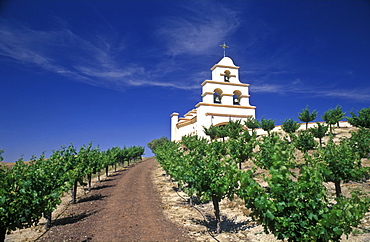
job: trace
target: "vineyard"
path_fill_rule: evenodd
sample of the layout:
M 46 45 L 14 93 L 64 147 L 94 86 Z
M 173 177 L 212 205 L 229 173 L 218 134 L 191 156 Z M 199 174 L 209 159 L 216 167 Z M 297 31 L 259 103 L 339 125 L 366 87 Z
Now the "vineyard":
M 180 219 L 194 227 L 194 222 L 210 228 L 209 232 L 214 238 L 225 232 L 238 231 L 238 227 L 247 229 L 262 225 L 264 233 L 270 233 L 277 239 L 289 241 L 340 241 L 345 236 L 369 233 L 369 223 L 364 222 L 364 218 L 369 219 L 369 211 L 370 135 L 370 108 L 361 110 L 358 115 L 352 113 L 352 118 L 346 118 L 353 127 L 344 135 L 339 135 L 344 129 L 338 127 L 338 119 L 344 118 L 336 112 L 329 112 L 326 116 L 326 124 L 319 123 L 308 129 L 308 123 L 315 115 L 306 108 L 300 115 L 300 120 L 306 120 L 306 129 L 298 131 L 300 125 L 291 119 L 285 120 L 279 132 L 273 132 L 275 121 L 263 119 L 259 121 L 252 119 L 243 124 L 238 121 L 231 121 L 223 126 L 203 128 L 209 139 L 193 136 L 184 136 L 181 142 L 171 142 L 165 139 L 148 144 L 170 181 L 178 185 L 174 190 L 186 194 L 185 207 L 210 206 L 214 212 L 212 216 L 204 215 L 205 222 L 192 218 Z M 102 171 L 108 176 L 109 168 L 116 170 L 117 166 L 131 163 L 135 160 L 140 159 L 144 151 L 143 147 L 137 146 L 120 148 L 116 147 L 103 151 L 90 144 L 77 148 L 72 145 L 55 150 L 49 158 L 35 156 L 28 164 L 19 159 L 12 168 L 0 166 L 0 241 L 4 240 L 7 232 L 37 225 L 42 217 L 46 219 L 45 226 L 49 228 L 53 223 L 52 213 L 61 202 L 61 197 L 69 191 L 71 204 L 76 203 L 76 191 L 79 184 L 85 186 L 90 190 L 93 174 L 99 182 Z M 231 222 L 222 212 L 224 208 L 229 213 L 231 207 L 236 207 L 254 221 Z M 117 208 L 111 208 L 113 214 L 120 210 L 120 202 L 125 203 L 126 197 L 117 199 Z M 258 135 L 256 130 L 259 126 L 266 131 L 266 135 Z M 129 193 L 135 193 L 134 190 L 119 188 Z M 131 223 L 123 231 L 130 233 Z M 162 208 L 168 211 L 170 206 L 165 203 Z M 145 194 L 141 194 L 140 200 L 145 200 Z M 194 239 L 202 240 L 200 236 L 193 236 Z M 214 222 L 214 228 L 206 220 Z M 96 239 L 105 238 L 94 235 Z M 229 226 L 226 230 L 225 223 Z
M 230 121 L 226 126 L 204 128 L 209 139 L 193 136 L 184 136 L 181 142 L 163 142 L 154 149 L 157 159 L 170 178 L 178 183 L 178 188 L 187 194 L 191 203 L 201 202 L 213 205 L 216 234 L 221 232 L 220 204 L 223 199 L 234 200 L 241 200 L 255 222 L 262 225 L 265 233 L 271 233 L 278 239 L 290 241 L 338 241 L 345 235 L 368 232 L 368 228 L 359 227 L 362 220 L 369 211 L 370 200 L 368 194 L 359 189 L 354 189 L 343 194 L 342 187 L 350 182 L 365 182 L 369 177 L 370 129 L 368 118 L 363 118 L 365 112 L 369 117 L 370 109 L 362 109 L 359 114 L 346 119 L 354 126 L 359 128 L 350 132 L 349 137 L 336 138 L 334 117 L 335 111 L 327 115 L 327 126 L 319 123 L 313 128 L 297 132 L 298 126 L 293 120 L 286 120 L 283 124 L 284 133 L 269 132 L 273 129 L 273 121 L 267 120 L 246 122 L 245 126 L 251 129 L 261 126 L 269 135 L 260 136 L 246 128 L 239 122 Z M 334 195 L 330 193 L 325 184 L 332 183 L 335 188 Z
M 134 146 L 127 148 L 115 147 L 102 152 L 91 144 L 85 145 L 78 149 L 72 145 L 63 147 L 56 151 L 46 160 L 43 154 L 39 158 L 33 157 L 31 161 L 27 164 L 19 159 L 11 169 L 4 166 L 0 166 L 0 241 L 4 241 L 6 233 L 13 230 L 25 228 L 37 225 L 43 216 L 46 220 L 46 227 L 52 226 L 52 213 L 61 202 L 61 198 L 65 192 L 71 191 L 71 204 L 76 203 L 76 193 L 78 184 L 87 186 L 91 190 L 91 182 L 92 174 L 96 174 L 99 181 L 102 170 L 108 177 L 109 167 L 115 168 L 119 165 L 129 164 L 135 160 L 140 159 L 144 152 L 144 147 Z

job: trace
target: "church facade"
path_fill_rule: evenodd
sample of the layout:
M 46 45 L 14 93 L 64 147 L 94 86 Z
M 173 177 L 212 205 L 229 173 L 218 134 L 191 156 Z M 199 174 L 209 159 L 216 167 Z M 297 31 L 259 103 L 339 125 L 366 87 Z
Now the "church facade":
M 243 125 L 244 121 L 251 117 L 255 118 L 255 114 L 256 106 L 251 106 L 249 100 L 249 84 L 241 83 L 239 79 L 239 67 L 234 65 L 233 59 L 224 56 L 220 61 L 211 68 L 212 74 L 212 80 L 206 80 L 201 84 L 202 88 L 202 101 L 195 105 L 195 108 L 186 113 L 183 117 L 179 117 L 179 113 L 175 112 L 171 114 L 171 141 L 180 141 L 184 135 L 197 135 L 203 137 L 207 137 L 203 131 L 203 127 L 209 128 L 212 125 L 217 126 L 226 124 L 231 120 L 241 120 Z

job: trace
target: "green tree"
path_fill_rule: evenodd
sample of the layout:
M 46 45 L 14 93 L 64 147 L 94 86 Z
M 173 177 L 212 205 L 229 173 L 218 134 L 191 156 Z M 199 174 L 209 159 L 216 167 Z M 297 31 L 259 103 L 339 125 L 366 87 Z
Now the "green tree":
M 262 139 L 257 140 L 257 145 L 259 149 L 255 155 L 254 164 L 261 168 L 269 170 L 273 166 L 277 165 L 277 160 L 284 162 L 284 165 L 291 168 L 294 168 L 294 161 L 293 163 L 294 155 L 294 145 L 290 144 L 285 140 L 281 139 L 278 135 L 273 135 L 271 136 L 263 136 Z M 273 157 L 274 159 L 270 158 Z
M 135 161 L 140 160 L 142 160 L 142 155 L 143 155 L 145 150 L 144 147 L 140 146 L 133 146 L 129 148 L 128 149 L 128 160 L 131 161 L 131 160 L 135 162 Z
M 270 119 L 266 119 L 262 118 L 261 123 L 261 128 L 265 131 L 267 131 L 269 136 L 272 134 L 270 133 L 275 127 L 275 120 Z
M 211 141 L 217 138 L 223 138 L 228 137 L 233 138 L 237 138 L 242 131 L 243 131 L 243 127 L 240 122 L 240 120 L 238 120 L 234 121 L 230 119 L 228 123 L 225 125 L 217 126 L 217 127 L 212 125 L 208 128 L 204 127 L 203 128 L 205 134 L 210 137 Z
M 32 174 L 32 183 L 36 185 L 37 184 L 38 188 L 36 188 L 38 196 L 38 202 L 43 208 L 43 215 L 46 220 L 45 228 L 49 228 L 52 223 L 52 213 L 61 202 L 61 198 L 64 192 L 65 192 L 69 189 L 65 185 L 64 171 L 63 166 L 64 164 L 60 162 L 62 157 L 56 157 L 52 155 L 49 159 L 45 159 L 44 154 L 43 154 L 38 158 L 32 158 L 28 168 L 30 173 Z
M 182 152 L 180 148 L 181 147 L 179 143 L 175 142 L 165 142 L 158 146 L 155 150 L 156 160 L 160 163 L 161 167 L 165 170 L 166 174 L 171 176 L 175 175 L 177 178 L 177 174 L 176 169 L 177 164 L 182 164 L 177 160 L 181 160 Z
M 245 202 L 246 207 L 252 211 L 251 215 L 253 219 L 259 221 L 263 226 L 266 233 L 272 232 L 279 240 L 296 241 L 339 241 L 342 234 L 350 234 L 353 228 L 359 225 L 366 212 L 369 211 L 369 200 L 354 193 L 351 198 L 337 198 L 335 205 L 328 200 L 326 188 L 323 184 L 324 179 L 321 172 L 322 168 L 322 163 L 313 161 L 309 162 L 300 171 L 299 177 L 289 168 L 290 160 L 290 156 L 286 156 L 286 144 L 275 142 L 275 146 L 267 146 L 265 148 L 271 147 L 272 151 L 265 153 L 270 155 L 269 175 L 264 177 L 269 187 L 262 187 L 255 179 L 255 175 L 252 170 L 244 171 L 240 170 L 240 188 L 237 193 Z
M 248 118 L 245 122 L 245 126 L 250 129 L 252 129 L 252 132 L 254 132 L 254 130 L 260 127 L 261 127 L 261 126 L 260 122 L 256 119 L 255 119 L 252 117 Z
M 334 125 L 338 122 L 334 114 L 333 110 L 329 110 L 327 111 L 326 111 L 322 117 L 323 120 L 328 124 L 330 132 L 330 134 L 333 134 L 333 125 Z
M 107 156 L 110 162 L 114 161 L 113 152 L 102 155 L 97 148 L 93 148 L 92 143 L 81 147 L 78 152 L 74 146 L 62 147 L 58 150 L 53 152 L 49 159 L 45 159 L 43 153 L 39 158 L 33 157 L 30 163 L 26 164 L 21 160 L 17 161 L 15 165 L 10 169 L 5 168 L 0 163 L 0 241 L 4 241 L 6 232 L 12 230 L 26 228 L 37 224 L 43 215 L 47 220 L 46 227 L 51 226 L 52 212 L 61 201 L 61 195 L 70 188 L 72 188 L 72 204 L 76 201 L 76 191 L 78 182 L 82 183 L 85 176 L 101 169 L 107 163 L 99 162 L 100 158 Z M 140 146 L 132 147 L 134 159 L 138 159 L 144 153 L 144 148 Z M 123 151 L 119 148 L 113 150 Z
M 226 137 L 230 137 L 227 141 L 227 145 L 229 146 L 230 150 L 230 154 L 239 165 L 240 170 L 241 168 L 241 163 L 248 160 L 252 153 L 255 143 L 256 136 L 254 132 L 251 136 L 247 130 L 243 129 L 240 120 L 234 121 L 230 119 L 229 123 L 228 123 L 223 127 L 225 134 L 226 132 Z M 213 132 L 215 134 L 219 133 L 217 130 L 219 127 L 212 126 L 208 129 L 204 128 L 206 134 L 211 136 Z
M 226 125 L 219 125 L 221 126 L 217 126 L 216 129 L 217 133 L 217 137 L 222 139 L 223 142 L 225 142 L 225 139 L 228 135 L 228 131 Z
M 166 142 L 167 142 L 170 140 L 166 137 L 162 136 L 162 137 L 158 139 L 154 139 L 146 145 L 151 149 L 151 150 L 154 154 L 155 153 L 155 149 L 163 143 Z
M 59 165 L 63 167 L 63 174 L 62 178 L 65 183 L 66 187 L 70 188 L 71 190 L 71 199 L 72 203 L 76 203 L 76 193 L 77 185 L 78 181 L 82 182 L 81 177 L 77 177 L 80 175 L 78 162 L 77 157 L 77 152 L 76 148 L 72 145 L 71 145 L 67 147 L 63 146 L 58 150 L 53 151 L 51 158 L 53 162 L 57 162 Z
M 333 119 L 337 120 L 337 127 L 339 128 L 340 126 L 339 121 L 343 119 L 346 113 L 342 111 L 342 106 L 338 105 L 337 104 L 336 108 L 334 108 L 332 112 L 333 112 L 333 116 L 336 117 Z
M 300 128 L 300 124 L 296 121 L 295 121 L 292 119 L 285 119 L 282 124 L 282 128 L 285 132 L 289 134 L 294 133 Z
M 350 143 L 354 150 L 359 154 L 361 158 L 369 158 L 370 156 L 370 129 L 367 129 L 363 127 L 361 127 L 356 131 L 351 131 Z
M 110 149 L 107 149 L 109 150 L 101 151 L 101 153 L 100 158 L 104 169 L 105 171 L 106 177 L 110 176 L 109 175 L 109 165 L 111 164 L 110 153 Z M 98 171 L 98 181 L 100 181 L 100 171 Z
M 185 136 L 182 143 L 183 145 L 183 149 L 176 151 L 181 154 L 181 158 L 176 160 L 177 164 L 174 168 L 176 169 L 178 179 L 179 179 L 181 184 L 186 184 L 185 191 L 190 197 L 190 204 L 192 204 L 193 198 L 196 193 L 197 185 L 196 187 L 197 181 L 197 174 L 201 173 L 203 159 L 206 155 L 207 146 L 209 142 L 205 139 L 197 136 Z M 219 142 L 218 140 L 213 142 Z
M 57 155 L 61 155 L 65 169 L 65 174 L 64 176 L 67 184 L 71 190 L 71 203 L 74 204 L 76 203 L 77 191 L 78 184 L 85 185 L 83 181 L 84 177 L 88 174 L 89 158 L 89 153 L 92 148 L 91 142 L 88 146 L 85 145 L 80 147 L 79 152 L 72 144 L 67 147 L 62 147 L 58 152 L 57 150 Z
M 243 131 L 243 126 L 241 125 L 241 121 L 239 120 L 234 121 L 230 119 L 228 123 L 225 126 L 226 132 L 228 137 L 232 139 L 237 139 Z
M 338 129 L 339 127 L 339 121 L 343 119 L 345 114 L 346 113 L 342 111 L 342 107 L 339 105 L 337 105 L 336 108 L 332 109 L 330 109 L 324 113 L 324 116 L 322 116 L 323 120 L 329 125 L 330 129 L 330 133 L 332 134 L 332 125 L 338 124 L 337 125 Z
M 89 145 L 85 145 L 81 146 L 73 162 L 76 162 L 74 167 L 69 174 L 71 179 L 73 180 L 72 195 L 72 202 L 73 204 L 77 202 L 76 198 L 77 194 L 77 189 L 78 183 L 81 185 L 89 185 L 84 182 L 84 179 L 87 175 L 92 173 L 94 169 L 93 165 L 94 153 L 94 149 L 92 143 L 87 144 Z
M 125 165 L 125 161 L 128 165 L 129 155 L 130 155 L 129 152 L 129 147 L 128 149 L 125 145 L 122 149 L 120 149 L 119 153 L 117 159 L 118 157 L 118 164 L 120 164 L 123 168 Z
M 352 117 L 347 117 L 347 121 L 352 125 L 356 127 L 359 127 L 370 128 L 370 107 L 368 108 L 362 108 L 358 113 L 358 115 L 357 116 L 354 112 L 350 112 L 350 113 Z
M 249 130 L 245 130 L 241 133 L 239 133 L 239 135 L 240 136 L 231 138 L 227 141 L 227 145 L 229 149 L 229 153 L 232 158 L 235 162 L 239 164 L 239 169 L 242 169 L 242 163 L 246 161 L 252 157 L 253 155 L 253 151 L 256 145 L 256 137 L 257 139 L 255 132 L 253 132 L 251 136 L 248 131 Z
M 212 125 L 208 128 L 207 128 L 203 126 L 204 133 L 208 136 L 209 136 L 211 140 L 213 140 L 217 138 L 218 130 L 217 132 L 217 127 L 216 127 Z
M 0 241 L 4 241 L 6 232 L 11 230 L 27 228 L 37 224 L 45 211 L 45 204 L 43 200 L 44 195 L 49 194 L 49 190 L 42 190 L 48 188 L 43 183 L 45 181 L 39 173 L 35 170 L 33 165 L 24 164 L 23 160 L 18 160 L 14 166 L 10 169 L 5 169 L 4 167 L 0 167 Z
M 198 145 L 193 148 L 197 149 L 201 149 L 205 148 L 205 150 L 199 150 L 200 154 L 205 153 L 205 155 L 200 159 L 195 160 L 191 157 L 193 153 L 191 152 L 185 155 L 191 155 L 186 159 L 197 162 L 192 163 L 196 168 L 194 169 L 193 178 L 194 183 L 192 184 L 192 188 L 194 188 L 196 195 L 203 200 L 211 199 L 214 208 L 217 226 L 217 233 L 221 233 L 221 221 L 219 204 L 224 197 L 232 199 L 238 187 L 238 182 L 236 174 L 237 166 L 227 154 L 227 145 L 223 142 L 216 141 L 202 145 Z M 207 142 L 205 139 L 201 142 Z
M 300 132 L 299 132 L 297 137 L 294 142 L 295 147 L 301 151 L 305 153 L 307 153 L 308 150 L 312 150 L 316 148 L 318 144 L 315 140 L 313 134 L 307 131 L 302 131 Z
M 334 143 L 331 137 L 328 143 L 324 149 L 320 149 L 320 158 L 325 163 L 324 174 L 326 181 L 334 182 L 336 191 L 336 196 L 340 197 L 342 194 L 340 185 L 342 182 L 357 181 L 363 178 L 367 173 L 367 168 L 361 167 L 361 159 L 358 153 L 354 151 L 353 146 L 352 147 L 349 138 L 342 138 L 339 144 Z
M 226 127 L 226 125 L 215 126 L 211 125 L 209 128 L 203 127 L 204 133 L 208 136 L 209 136 L 211 140 L 218 139 L 218 138 L 222 138 L 223 141 L 225 141 L 225 137 L 228 137 L 228 127 Z
M 309 130 L 313 135 L 314 137 L 319 139 L 319 142 L 321 148 L 322 146 L 322 138 L 324 138 L 328 130 L 328 126 L 320 123 L 318 122 L 316 122 L 316 126 L 312 128 L 309 129 Z
M 220 223 L 221 225 L 220 209 L 219 205 L 221 200 L 225 197 L 233 198 L 238 187 L 237 172 L 237 165 L 228 154 L 228 147 L 226 143 L 217 141 L 210 142 L 206 139 L 195 136 L 184 136 L 182 139 L 182 149 L 178 149 L 177 144 L 172 142 L 161 146 L 157 150 L 157 156 L 161 165 L 163 164 L 165 169 L 177 180 L 187 185 L 186 191 L 191 198 L 194 194 L 203 201 L 208 200 L 212 201 L 214 208 L 217 225 L 218 234 L 221 230 Z
M 100 159 L 100 151 L 98 147 L 94 148 L 91 148 L 87 154 L 86 160 L 87 159 L 88 159 L 87 163 L 88 163 L 86 170 L 87 180 L 88 188 L 89 192 L 91 189 L 92 175 L 95 174 L 103 168 L 102 165 L 102 163 Z
M 307 105 L 305 109 L 302 109 L 302 112 L 298 114 L 300 115 L 298 117 L 301 121 L 306 123 L 306 131 L 308 128 L 308 122 L 310 122 L 316 119 L 318 112 L 315 110 L 311 112 L 310 113 L 309 109 Z
M 292 118 L 290 119 L 285 119 L 282 124 L 282 129 L 288 134 L 290 138 L 292 142 L 293 141 L 294 133 L 299 129 L 301 125 L 296 121 L 295 122 Z
M 145 152 L 145 148 L 142 146 L 134 146 L 135 153 L 134 151 L 135 159 L 138 160 L 142 160 L 142 158 Z

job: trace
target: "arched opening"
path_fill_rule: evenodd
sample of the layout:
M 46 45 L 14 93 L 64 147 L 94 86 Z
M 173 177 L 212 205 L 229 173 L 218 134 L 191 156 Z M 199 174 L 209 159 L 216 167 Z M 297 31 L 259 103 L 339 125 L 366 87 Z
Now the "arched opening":
M 222 97 L 222 90 L 217 88 L 217 89 L 214 90 L 214 103 L 221 103 Z
M 242 93 L 238 90 L 237 90 L 233 92 L 233 104 L 236 105 L 240 105 L 240 101 Z
M 222 126 L 222 127 L 226 126 L 229 122 L 223 122 L 219 123 L 213 126 L 217 127 Z
M 226 82 L 230 82 L 230 73 L 232 73 L 228 70 L 227 69 L 224 73 L 224 81 Z

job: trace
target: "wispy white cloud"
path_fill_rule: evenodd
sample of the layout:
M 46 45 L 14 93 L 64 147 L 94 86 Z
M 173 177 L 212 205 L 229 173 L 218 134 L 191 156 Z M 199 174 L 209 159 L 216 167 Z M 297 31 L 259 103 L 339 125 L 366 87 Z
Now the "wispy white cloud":
M 191 4 L 183 7 L 187 14 L 180 17 L 163 17 L 161 26 L 157 31 L 157 36 L 167 44 L 168 54 L 173 55 L 185 54 L 198 55 L 209 53 L 212 48 L 221 44 L 225 39 L 229 35 L 239 27 L 240 23 L 238 13 L 234 10 L 228 8 L 222 4 L 209 1 L 204 1 L 200 2 L 188 2 Z M 199 4 L 202 6 L 193 6 Z
M 276 83 L 269 83 L 262 81 L 255 81 L 250 87 L 252 92 L 259 93 L 270 93 L 283 95 L 298 94 L 307 95 L 311 97 L 328 97 L 333 98 L 344 99 L 361 102 L 370 102 L 370 89 L 360 89 L 356 88 L 348 89 L 344 89 L 339 86 L 333 86 L 317 85 L 317 82 L 309 81 L 304 82 L 297 78 L 296 80 L 285 82 L 284 83 L 276 81 Z M 309 83 L 315 83 L 314 86 Z
M 142 68 L 130 68 L 124 69 L 114 68 L 110 68 L 109 66 L 98 68 L 100 67 L 94 68 L 93 66 L 89 66 L 85 65 L 85 66 L 78 65 L 73 67 L 79 72 L 86 76 L 93 78 L 97 78 L 112 79 L 117 80 L 115 79 L 120 79 L 137 74 L 143 73 L 144 69 Z
M 287 91 L 285 89 L 284 91 L 284 86 L 282 85 L 264 84 L 256 84 L 258 85 L 253 85 L 251 88 L 252 91 L 253 89 L 253 92 L 262 93 L 282 93 Z
M 18 63 L 37 66 L 47 71 L 72 78 L 76 81 L 82 82 L 91 85 L 114 89 L 120 89 L 130 86 L 152 86 L 167 87 L 185 89 L 192 89 L 192 86 L 186 86 L 168 82 L 160 82 L 160 76 L 167 74 L 169 71 L 163 73 L 163 68 L 155 68 L 161 64 L 159 62 L 151 70 L 137 63 L 132 63 L 128 57 L 122 59 L 125 48 L 122 44 L 118 45 L 111 43 L 103 36 L 99 36 L 88 40 L 63 27 L 59 29 L 50 31 L 42 30 L 36 30 L 17 22 L 5 22 L 3 21 L 0 26 L 0 55 Z
M 335 89 L 333 90 L 319 90 L 316 95 L 318 96 L 320 95 L 335 98 L 347 99 L 349 100 L 363 102 L 370 102 L 370 89 L 360 89 L 362 90 L 356 89 L 349 89 L 351 90 L 345 89 L 347 90 L 339 89 Z
M 130 86 L 139 86 L 143 85 L 184 89 L 195 89 L 202 80 L 193 81 L 200 76 L 195 76 L 199 70 L 195 70 L 188 76 L 173 78 L 169 81 L 167 77 L 182 69 L 172 57 L 167 58 L 153 59 L 153 65 L 142 64 L 139 59 L 133 62 L 129 55 L 124 54 L 127 48 L 123 42 L 118 45 L 102 34 L 87 37 L 74 32 L 68 22 L 59 19 L 52 30 L 37 30 L 18 22 L 1 21 L 0 30 L 0 55 L 7 57 L 19 63 L 37 66 L 47 71 L 72 78 L 77 81 L 83 82 L 92 85 L 115 89 L 119 89 Z M 240 25 L 237 12 L 231 10 L 219 4 L 215 6 L 206 2 L 191 2 L 183 6 L 183 10 L 189 13 L 186 17 L 165 17 L 163 24 L 158 29 L 154 30 L 167 44 L 165 53 L 175 56 L 181 54 L 197 55 L 206 53 L 219 44 Z M 195 3 L 203 6 L 194 7 Z M 145 52 L 151 52 L 150 48 Z
M 149 81 L 151 82 L 144 80 L 136 80 L 138 79 L 132 80 L 132 79 L 128 81 L 130 85 L 135 86 L 155 86 L 160 87 L 173 88 L 186 90 L 190 90 L 199 89 L 199 85 L 188 85 L 180 84 L 172 82 L 163 82 Z
M 189 1 L 182 8 L 188 14 L 182 14 L 182 17 L 172 16 L 163 17 L 161 25 L 152 31 L 164 42 L 163 49 L 167 56 L 156 57 L 148 63 L 139 59 L 132 60 L 131 56 L 126 54 L 128 47 L 124 40 L 116 41 L 102 33 L 87 37 L 73 32 L 71 27 L 66 23 L 55 26 L 52 30 L 37 30 L 21 23 L 0 20 L 0 57 L 7 58 L 22 64 L 37 66 L 45 70 L 91 85 L 120 90 L 132 86 L 151 86 L 189 90 L 199 90 L 199 84 L 210 76 L 210 70 L 198 68 L 201 55 L 208 54 L 241 26 L 243 20 L 237 11 L 229 8 L 224 4 L 207 1 L 195 2 Z M 370 101 L 370 90 L 343 89 L 338 86 L 317 85 L 316 80 L 310 81 L 308 77 L 303 81 L 298 77 L 309 70 L 298 70 L 291 65 L 297 50 L 292 53 L 287 46 L 282 47 L 266 57 L 256 55 L 241 68 L 241 82 L 251 83 L 251 91 L 259 93 L 292 94 L 290 93 L 317 95 L 335 98 L 349 99 L 361 101 Z M 177 60 L 181 57 L 183 67 L 179 66 Z M 154 51 L 148 47 L 144 51 L 148 53 Z M 323 77 L 330 76 L 334 73 L 324 73 Z M 323 70 L 315 70 L 316 73 L 322 74 Z M 325 80 L 318 83 L 330 83 Z M 253 43 L 260 43 L 252 38 Z M 347 75 L 354 75 L 349 70 Z M 185 55 L 188 62 L 183 61 Z M 338 77 L 344 73 L 336 73 Z M 252 44 L 247 47 L 252 48 Z

